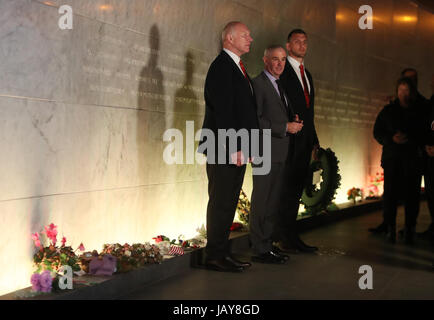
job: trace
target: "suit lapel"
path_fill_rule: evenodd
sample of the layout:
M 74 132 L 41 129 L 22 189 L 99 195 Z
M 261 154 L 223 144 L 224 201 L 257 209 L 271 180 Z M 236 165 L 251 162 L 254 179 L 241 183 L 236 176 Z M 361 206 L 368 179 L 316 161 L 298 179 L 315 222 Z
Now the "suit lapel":
M 287 70 L 289 78 L 289 80 L 293 83 L 295 82 L 297 85 L 299 90 L 304 94 L 304 90 L 297 75 L 295 71 L 288 61 L 287 62 L 285 65 L 285 67 Z
M 280 96 L 276 90 L 271 82 L 271 81 L 263 71 L 261 74 L 261 76 L 262 78 L 268 88 L 269 91 L 272 92 L 272 93 L 278 102 L 284 112 L 285 110 L 286 114 L 288 111 L 284 104 L 283 103 Z
M 306 68 L 306 73 L 309 83 L 310 87 L 310 91 L 309 93 L 311 102 L 314 97 L 314 91 L 313 80 L 311 75 L 309 71 Z
M 237 74 L 239 78 L 248 83 L 247 79 L 244 76 L 244 75 L 238 66 L 232 58 L 223 50 L 222 50 L 221 54 L 228 60 L 236 71 L 236 75 Z M 252 81 L 247 73 L 247 77 L 248 77 L 250 82 Z
M 299 90 L 300 94 L 302 94 L 304 98 L 304 90 L 299 78 L 298 77 L 295 71 L 288 61 L 285 65 L 285 68 L 288 76 L 288 80 L 293 84 L 295 83 Z M 305 68 L 305 73 L 309 82 L 310 90 L 309 94 L 310 98 L 310 101 L 313 101 L 314 94 L 314 90 L 312 78 L 308 70 L 306 69 Z

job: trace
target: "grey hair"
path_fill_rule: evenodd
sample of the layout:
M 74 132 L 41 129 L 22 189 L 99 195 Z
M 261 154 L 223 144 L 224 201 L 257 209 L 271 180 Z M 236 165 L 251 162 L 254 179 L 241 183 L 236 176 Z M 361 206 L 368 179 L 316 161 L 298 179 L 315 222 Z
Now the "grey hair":
M 284 46 L 274 44 L 269 46 L 264 50 L 264 56 L 268 56 L 270 53 L 272 51 L 280 48 L 281 49 L 286 50 L 282 47 Z

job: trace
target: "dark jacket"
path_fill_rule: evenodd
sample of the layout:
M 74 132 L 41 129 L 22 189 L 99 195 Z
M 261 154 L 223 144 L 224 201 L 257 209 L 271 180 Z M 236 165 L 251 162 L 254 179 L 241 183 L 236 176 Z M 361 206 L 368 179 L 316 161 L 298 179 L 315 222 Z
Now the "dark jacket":
M 218 142 L 218 129 L 234 129 L 237 131 L 241 129 L 246 129 L 249 133 L 250 141 L 250 130 L 259 128 L 256 110 L 255 98 L 248 81 L 243 75 L 238 67 L 229 55 L 226 52 L 222 51 L 211 64 L 206 77 L 204 94 L 206 106 L 205 115 L 202 129 L 209 129 L 215 134 L 215 152 L 225 152 L 228 159 L 229 149 L 229 139 Z M 207 140 L 202 132 L 198 151 L 207 155 L 207 150 L 203 150 L 203 143 Z M 241 151 L 241 145 L 238 141 L 237 146 L 237 151 Z
M 310 85 L 310 105 L 308 109 L 306 106 L 306 102 L 303 88 L 294 70 L 288 61 L 287 60 L 284 71 L 280 77 L 283 86 L 289 99 L 295 114 L 299 115 L 300 120 L 303 120 L 303 129 L 294 136 L 293 142 L 291 145 L 292 150 L 290 152 L 295 154 L 295 158 L 310 158 L 311 153 L 314 145 L 319 145 L 319 143 L 314 122 L 314 99 L 315 95 L 313 81 L 311 74 L 306 68 L 305 71 L 307 77 Z
M 393 161 L 395 159 L 405 157 L 413 157 L 415 158 L 421 156 L 421 152 L 423 143 L 423 122 L 424 110 L 415 106 L 415 103 L 407 108 L 401 107 L 398 99 L 396 99 L 381 110 L 376 119 L 374 126 L 374 137 L 383 147 L 381 161 L 382 166 L 389 161 Z M 399 131 L 407 135 L 408 142 L 404 144 L 398 144 L 393 141 L 393 136 Z

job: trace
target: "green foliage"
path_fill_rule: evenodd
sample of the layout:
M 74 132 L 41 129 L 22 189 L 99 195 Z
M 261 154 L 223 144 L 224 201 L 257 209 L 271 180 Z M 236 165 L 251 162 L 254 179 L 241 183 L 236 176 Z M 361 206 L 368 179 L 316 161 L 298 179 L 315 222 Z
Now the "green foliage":
M 307 214 L 314 215 L 327 210 L 328 207 L 332 202 L 336 196 L 337 190 L 340 186 L 341 177 L 339 173 L 339 162 L 333 151 L 329 148 L 325 150 L 320 147 L 318 154 L 319 161 L 312 161 L 309 170 L 309 177 L 308 181 L 312 182 L 312 177 L 314 172 L 322 168 L 322 181 L 319 188 L 317 189 L 316 185 L 312 185 L 311 183 L 305 187 L 301 200 L 305 207 Z

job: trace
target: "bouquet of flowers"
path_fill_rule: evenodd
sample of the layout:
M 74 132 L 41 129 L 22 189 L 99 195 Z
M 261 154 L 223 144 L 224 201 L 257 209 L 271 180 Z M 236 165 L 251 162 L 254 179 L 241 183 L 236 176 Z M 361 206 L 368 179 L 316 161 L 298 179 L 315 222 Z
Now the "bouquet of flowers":
M 372 183 L 366 188 L 368 192 L 368 196 L 367 199 L 376 199 L 380 197 L 380 187 L 382 190 L 382 186 L 384 182 L 384 174 L 382 171 L 381 175 L 379 172 L 377 172 L 375 177 L 370 179 L 370 183 Z
M 39 233 L 37 232 L 31 236 L 37 250 L 33 257 L 34 263 L 37 269 L 31 278 L 32 287 L 34 291 L 47 292 L 51 291 L 53 283 L 57 283 L 58 279 L 58 273 L 62 266 L 70 266 L 73 271 L 81 271 L 79 260 L 75 252 L 76 250 L 84 251 L 84 247 L 82 243 L 75 251 L 70 246 L 66 246 L 66 237 L 62 238 L 60 247 L 57 246 L 57 226 L 52 223 L 49 225 L 44 227 L 45 230 Z M 49 241 L 45 247 L 43 244 L 47 238 Z M 48 280 L 49 277 L 51 281 Z
M 107 254 L 111 255 L 115 257 L 117 262 L 117 272 L 121 273 L 130 271 L 132 269 L 144 266 L 147 264 L 157 264 L 161 263 L 163 258 L 158 247 L 154 245 L 148 243 L 142 244 L 135 244 L 131 245 L 127 244 L 122 245 L 117 243 L 118 244 L 105 244 L 103 250 L 101 254 Z
M 54 272 L 58 272 L 61 267 L 66 265 L 71 266 L 73 271 L 80 271 L 81 269 L 78 263 L 78 258 L 75 253 L 76 250 L 84 251 L 84 247 L 82 243 L 75 251 L 70 246 L 66 246 L 66 238 L 63 236 L 60 247 L 56 246 L 57 242 L 57 226 L 52 223 L 44 228 L 46 229 L 40 233 L 37 232 L 31 235 L 37 249 L 39 249 L 34 255 L 33 259 L 37 268 L 36 272 L 48 270 Z M 48 245 L 43 247 L 42 243 L 45 242 L 40 238 L 43 234 L 50 240 Z
M 362 193 L 360 188 L 357 188 L 353 187 L 353 188 L 348 190 L 347 194 L 348 196 L 348 200 L 352 200 L 355 205 L 357 198 L 360 198 L 361 201 L 362 197 Z

